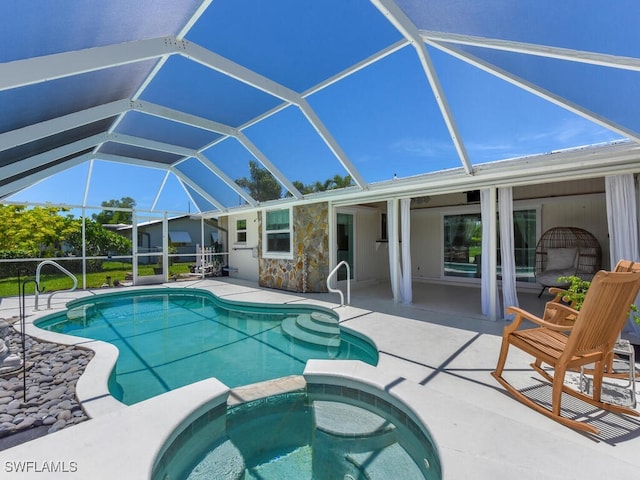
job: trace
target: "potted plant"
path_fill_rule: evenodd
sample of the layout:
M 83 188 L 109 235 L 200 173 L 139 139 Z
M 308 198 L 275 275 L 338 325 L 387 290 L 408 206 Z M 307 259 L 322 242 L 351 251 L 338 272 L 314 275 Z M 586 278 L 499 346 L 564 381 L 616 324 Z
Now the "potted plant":
M 568 304 L 572 308 L 579 311 L 583 304 L 587 292 L 590 285 L 590 281 L 584 280 L 576 276 L 565 276 L 557 278 L 559 282 L 568 284 L 568 287 L 565 288 L 560 297 L 563 302 Z M 638 308 L 635 304 L 631 304 L 630 309 L 630 313 L 633 312 L 633 316 L 636 323 L 640 324 L 640 317 L 638 314 Z
M 568 284 L 568 287 L 565 288 L 560 299 L 576 310 L 580 310 L 584 301 L 588 289 L 590 285 L 590 281 L 584 280 L 576 276 L 563 276 L 558 278 L 558 283 Z

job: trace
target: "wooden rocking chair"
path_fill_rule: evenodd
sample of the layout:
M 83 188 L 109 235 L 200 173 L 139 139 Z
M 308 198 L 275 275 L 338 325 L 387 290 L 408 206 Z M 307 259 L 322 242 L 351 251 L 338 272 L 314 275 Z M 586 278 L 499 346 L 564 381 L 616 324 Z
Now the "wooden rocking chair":
M 557 311 L 551 305 L 547 304 L 545 311 L 545 315 L 544 319 L 553 323 L 572 324 L 576 319 L 575 315 L 566 315 L 562 311 L 554 320 Z M 629 378 L 629 371 L 616 372 L 614 368 L 614 355 L 611 355 L 604 369 L 605 377 L 626 379 Z M 618 261 L 613 271 L 616 272 L 640 272 L 640 263 L 622 259 Z M 548 291 L 555 296 L 551 302 L 565 303 L 574 309 L 574 302 L 565 302 L 565 290 L 560 288 L 552 287 Z M 592 369 L 587 369 L 582 370 L 589 375 L 593 374 Z M 537 360 L 536 363 L 537 366 L 541 367 L 541 361 Z M 636 372 L 636 378 L 640 373 Z M 625 327 L 623 323 L 621 330 Z M 621 331 L 617 333 L 620 335 Z
M 600 271 L 594 276 L 580 312 L 558 302 L 548 302 L 546 309 L 554 309 L 554 314 L 550 315 L 545 311 L 544 318 L 554 317 L 554 323 L 542 319 L 517 307 L 508 307 L 507 312 L 516 315 L 515 321 L 504 329 L 501 349 L 496 369 L 492 374 L 517 400 L 566 426 L 597 435 L 600 431 L 592 425 L 562 416 L 561 411 L 562 392 L 566 393 L 597 407 L 617 413 L 640 416 L 637 411 L 621 406 L 605 403 L 600 399 L 605 366 L 610 363 L 614 344 L 628 317 L 630 307 L 640 290 L 640 272 L 612 272 Z M 546 379 L 552 383 L 552 396 L 551 409 L 546 408 L 523 394 L 502 377 L 510 344 L 532 355 L 536 360 L 530 365 Z M 593 397 L 578 391 L 564 384 L 566 372 L 593 363 Z M 539 327 L 517 330 L 524 319 L 534 322 Z M 553 375 L 541 368 L 542 362 L 554 368 Z M 576 319 L 568 322 L 558 321 L 560 317 Z

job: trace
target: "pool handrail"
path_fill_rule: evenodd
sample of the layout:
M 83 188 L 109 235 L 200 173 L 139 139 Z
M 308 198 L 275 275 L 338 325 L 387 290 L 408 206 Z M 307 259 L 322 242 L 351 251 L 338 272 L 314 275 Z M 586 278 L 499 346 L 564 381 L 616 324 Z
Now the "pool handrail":
M 70 292 L 76 290 L 78 284 L 78 280 L 76 276 L 56 262 L 52 260 L 44 260 L 38 264 L 36 269 L 35 280 L 36 284 L 35 293 L 35 306 L 34 308 L 37 312 L 38 308 L 39 296 L 40 274 L 41 270 L 44 265 L 52 265 L 56 267 L 68 276 L 73 279 L 74 284 L 72 288 L 64 290 L 59 290 L 52 292 L 48 298 L 47 303 L 47 309 L 50 309 L 51 301 L 54 294 L 64 292 Z
M 347 273 L 346 279 L 347 283 L 347 305 L 351 304 L 350 303 L 350 267 L 347 261 L 343 261 L 339 262 L 336 266 L 329 274 L 326 282 L 328 291 L 334 293 L 338 293 L 340 296 L 340 306 L 344 306 L 344 296 L 341 290 L 336 288 L 331 288 L 331 281 L 332 277 L 336 274 L 339 268 L 344 265 L 346 267 Z

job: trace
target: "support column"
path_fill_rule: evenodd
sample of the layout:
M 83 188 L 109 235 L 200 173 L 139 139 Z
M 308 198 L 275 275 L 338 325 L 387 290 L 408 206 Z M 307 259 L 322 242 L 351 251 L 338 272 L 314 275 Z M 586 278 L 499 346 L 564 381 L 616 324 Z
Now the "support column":
M 163 274 L 163 281 L 164 283 L 168 282 L 169 259 L 168 255 L 169 251 L 168 221 L 167 212 L 164 212 L 162 223 L 162 242 Z
M 137 284 L 138 274 L 138 235 L 137 220 L 136 211 L 132 210 L 132 267 L 133 285 L 135 286 Z
M 498 319 L 498 309 L 497 262 L 497 188 L 492 186 L 489 190 L 489 237 L 490 241 L 489 248 L 489 269 L 490 273 L 489 286 L 489 316 L 490 320 L 494 321 Z

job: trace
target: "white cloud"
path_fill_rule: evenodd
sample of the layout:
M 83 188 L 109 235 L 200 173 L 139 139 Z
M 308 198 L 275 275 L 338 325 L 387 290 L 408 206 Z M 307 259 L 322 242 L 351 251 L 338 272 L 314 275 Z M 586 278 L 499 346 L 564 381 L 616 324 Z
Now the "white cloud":
M 409 138 L 403 138 L 398 140 L 390 145 L 391 150 L 399 153 L 416 157 L 425 158 L 441 157 L 443 153 L 449 152 L 453 148 L 451 143 L 439 141 L 432 141 L 427 139 Z
M 550 151 L 567 147 L 593 144 L 620 139 L 621 136 L 607 129 L 589 121 L 578 117 L 566 117 L 559 124 L 540 132 L 520 138 L 519 141 L 546 145 L 545 151 Z

